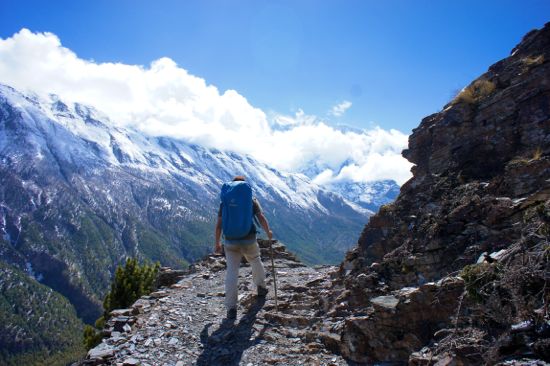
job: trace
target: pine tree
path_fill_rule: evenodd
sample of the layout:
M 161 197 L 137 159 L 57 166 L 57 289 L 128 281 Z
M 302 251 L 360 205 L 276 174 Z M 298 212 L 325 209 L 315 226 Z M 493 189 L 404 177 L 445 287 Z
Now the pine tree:
M 107 319 L 109 314 L 113 309 L 126 308 L 132 304 L 140 297 L 145 294 L 152 292 L 154 290 L 156 277 L 160 266 L 158 262 L 154 265 L 146 265 L 148 264 L 139 265 L 136 258 L 128 258 L 124 267 L 120 266 L 116 269 L 114 281 L 111 285 L 111 289 L 105 298 L 103 305 L 105 319 Z
M 116 269 L 114 278 L 110 290 L 106 296 L 103 303 L 104 314 L 96 322 L 94 327 L 87 325 L 84 330 L 84 343 L 88 350 L 101 342 L 101 331 L 112 310 L 117 309 L 126 308 L 133 304 L 138 298 L 155 290 L 157 273 L 160 267 L 160 263 L 139 265 L 137 258 L 127 258 L 124 266 L 120 265 Z

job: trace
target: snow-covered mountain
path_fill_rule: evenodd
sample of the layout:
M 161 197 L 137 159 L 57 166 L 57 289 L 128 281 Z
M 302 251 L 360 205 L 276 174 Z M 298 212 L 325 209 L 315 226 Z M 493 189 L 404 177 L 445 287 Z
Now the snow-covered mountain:
M 394 180 L 383 180 L 367 182 L 356 182 L 349 180 L 337 180 L 323 184 L 323 188 L 340 195 L 347 200 L 363 208 L 374 212 L 378 211 L 379 207 L 394 201 L 397 197 L 401 188 Z M 324 165 L 318 165 L 315 161 L 301 169 L 301 173 L 313 180 L 327 169 L 331 169 L 331 167 Z M 343 168 L 354 162 L 346 159 L 334 172 L 334 176 L 338 176 Z
M 382 180 L 384 181 L 364 182 L 341 182 L 333 183 L 329 186 L 327 188 L 334 192 L 339 194 L 348 200 L 368 210 L 376 212 L 380 206 L 393 202 L 399 194 L 400 187 L 394 180 Z
M 167 137 L 150 137 L 131 129 L 115 127 L 105 116 L 88 106 L 65 103 L 54 95 L 44 99 L 0 85 L 0 258 L 25 271 L 70 299 L 82 317 L 92 320 L 97 314 L 99 301 L 107 287 L 114 268 L 126 256 L 135 255 L 173 266 L 180 266 L 199 258 L 212 248 L 214 223 L 219 202 L 220 185 L 239 173 L 245 175 L 251 183 L 276 236 L 308 262 L 337 262 L 355 241 L 369 216 L 370 211 L 314 184 L 304 174 L 288 174 L 277 171 L 247 156 L 205 148 Z

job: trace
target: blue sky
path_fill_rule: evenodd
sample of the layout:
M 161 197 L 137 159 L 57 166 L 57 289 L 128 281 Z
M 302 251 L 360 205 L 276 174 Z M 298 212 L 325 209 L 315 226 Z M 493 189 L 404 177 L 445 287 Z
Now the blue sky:
M 407 134 L 419 124 L 421 118 L 440 109 L 455 92 L 487 69 L 489 65 L 505 57 L 526 32 L 550 20 L 550 1 L 527 0 L 522 1 L 252 1 L 23 1 L 0 0 L 0 37 L 7 38 L 24 27 L 34 32 L 51 32 L 57 35 L 63 44 L 84 59 L 147 65 L 154 60 L 166 55 L 194 75 L 201 77 L 221 90 L 235 89 L 253 105 L 264 110 L 290 114 L 300 109 L 323 118 L 330 122 L 368 128 L 374 124 L 386 129 L 395 128 Z M 327 113 L 331 107 L 347 100 L 353 104 L 339 119 Z
M 306 174 L 317 184 L 328 186 L 340 182 L 368 182 L 391 179 L 401 184 L 410 178 L 411 164 L 400 155 L 408 143 L 408 136 L 423 117 L 438 111 L 463 87 L 487 70 L 490 65 L 506 56 L 528 31 L 542 27 L 550 16 L 550 1 L 534 0 L 514 1 L 299 1 L 116 1 L 24 1 L 0 0 L 0 82 L 47 97 L 52 92 L 63 100 L 91 105 L 107 115 L 112 123 L 155 136 L 168 136 L 209 147 L 247 154 L 279 170 Z

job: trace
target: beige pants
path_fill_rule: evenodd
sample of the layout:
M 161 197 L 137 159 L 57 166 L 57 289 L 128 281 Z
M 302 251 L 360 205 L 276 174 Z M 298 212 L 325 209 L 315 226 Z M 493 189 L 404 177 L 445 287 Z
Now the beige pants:
M 225 304 L 228 309 L 235 308 L 237 304 L 238 278 L 240 263 L 243 255 L 250 264 L 251 266 L 253 281 L 256 286 L 261 286 L 265 287 L 265 270 L 261 261 L 260 254 L 260 250 L 257 242 L 249 245 L 225 245 L 224 247 L 227 266 L 225 285 Z

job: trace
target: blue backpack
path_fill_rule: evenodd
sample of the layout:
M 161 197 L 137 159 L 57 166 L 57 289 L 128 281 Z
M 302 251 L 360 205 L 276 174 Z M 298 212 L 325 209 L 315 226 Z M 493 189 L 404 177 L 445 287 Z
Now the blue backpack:
M 233 182 L 224 183 L 221 190 L 222 214 L 222 228 L 225 238 L 229 240 L 234 240 L 243 238 L 252 232 L 253 224 L 253 214 L 252 191 L 251 187 L 246 181 L 231 181 Z

